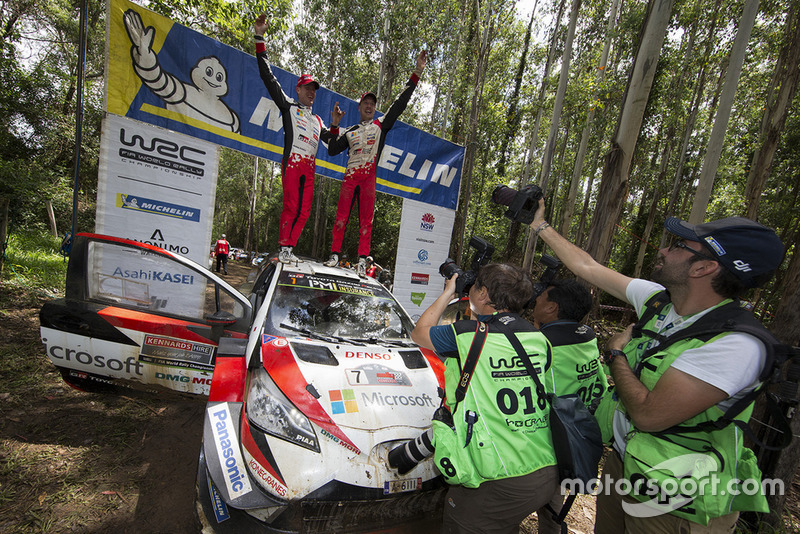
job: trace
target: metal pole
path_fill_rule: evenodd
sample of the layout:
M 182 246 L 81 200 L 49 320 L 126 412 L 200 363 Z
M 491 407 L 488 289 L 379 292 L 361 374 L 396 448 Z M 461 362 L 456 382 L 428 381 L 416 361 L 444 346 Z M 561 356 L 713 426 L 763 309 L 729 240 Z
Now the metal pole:
M 71 233 L 65 236 L 60 252 L 65 255 L 69 254 L 73 237 L 76 231 L 77 222 L 79 179 L 80 161 L 82 141 L 82 129 L 84 106 L 85 63 L 86 55 L 87 31 L 86 31 L 88 7 L 88 0 L 82 0 L 80 8 L 79 33 L 79 60 L 77 72 L 77 92 L 75 133 L 74 164 L 74 184 L 73 207 Z

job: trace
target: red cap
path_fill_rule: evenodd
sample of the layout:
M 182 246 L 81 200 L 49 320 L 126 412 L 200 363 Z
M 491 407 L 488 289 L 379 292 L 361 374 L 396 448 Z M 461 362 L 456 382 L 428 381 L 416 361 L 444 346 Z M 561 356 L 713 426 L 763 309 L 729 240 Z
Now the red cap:
M 377 99 L 376 95 L 372 92 L 369 91 L 362 94 L 359 103 L 360 103 L 367 97 L 372 97 L 373 101 L 374 99 L 377 104 Z
M 311 75 L 307 74 L 302 74 L 299 78 L 296 87 L 298 88 L 301 86 L 309 84 L 314 84 L 315 89 L 319 89 L 320 85 L 317 81 L 315 81 Z

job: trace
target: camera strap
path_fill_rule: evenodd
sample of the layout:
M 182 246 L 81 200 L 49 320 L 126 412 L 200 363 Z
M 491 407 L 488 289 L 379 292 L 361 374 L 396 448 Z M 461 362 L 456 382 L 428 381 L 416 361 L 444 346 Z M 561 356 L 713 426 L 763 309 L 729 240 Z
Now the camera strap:
M 458 385 L 455 391 L 456 406 L 452 409 L 454 413 L 458 404 L 465 398 L 466 392 L 472 377 L 480 355 L 485 344 L 488 332 L 488 328 L 486 324 L 480 321 L 476 321 L 476 330 L 464 364 L 461 370 L 461 374 Z

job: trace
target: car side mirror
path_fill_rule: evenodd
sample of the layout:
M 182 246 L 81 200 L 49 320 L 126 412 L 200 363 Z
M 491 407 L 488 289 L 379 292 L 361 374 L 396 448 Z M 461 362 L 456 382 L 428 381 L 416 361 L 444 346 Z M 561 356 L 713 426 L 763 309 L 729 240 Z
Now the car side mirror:
M 211 328 L 211 339 L 217 343 L 222 336 L 226 327 L 232 325 L 238 321 L 235 315 L 225 311 L 219 310 L 214 313 L 205 317 L 206 322 Z

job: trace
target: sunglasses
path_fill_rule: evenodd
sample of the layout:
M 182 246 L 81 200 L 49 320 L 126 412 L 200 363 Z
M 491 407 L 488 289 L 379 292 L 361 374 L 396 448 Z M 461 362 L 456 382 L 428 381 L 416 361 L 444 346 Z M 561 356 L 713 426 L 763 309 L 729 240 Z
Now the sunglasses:
M 683 239 L 678 239 L 669 246 L 669 250 L 672 251 L 678 248 L 686 250 L 695 255 L 701 258 L 712 261 L 718 261 L 717 259 L 708 255 L 702 253 L 688 246 Z

